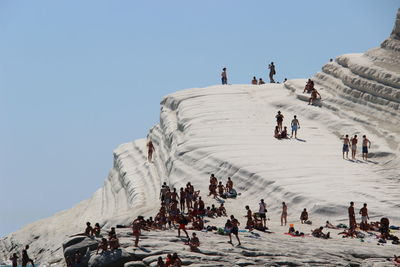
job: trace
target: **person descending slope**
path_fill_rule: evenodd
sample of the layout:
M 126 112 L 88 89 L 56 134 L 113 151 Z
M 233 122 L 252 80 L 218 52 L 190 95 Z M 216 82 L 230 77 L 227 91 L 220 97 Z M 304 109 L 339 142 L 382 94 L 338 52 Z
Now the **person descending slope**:
M 307 104 L 311 105 L 310 104 L 314 105 L 316 100 L 317 100 L 317 96 L 319 96 L 320 101 L 322 98 L 318 91 L 314 88 L 311 90 L 311 97 L 309 99 L 309 103 Z
M 228 81 L 227 77 L 227 73 L 226 70 L 227 70 L 224 66 L 223 71 L 221 74 L 221 77 L 222 85 L 227 85 L 227 81 Z
M 271 62 L 268 66 L 269 71 L 270 69 L 269 73 L 270 83 L 275 83 L 274 78 L 273 80 L 273 75 L 277 74 L 276 73 L 275 66 L 273 62 Z

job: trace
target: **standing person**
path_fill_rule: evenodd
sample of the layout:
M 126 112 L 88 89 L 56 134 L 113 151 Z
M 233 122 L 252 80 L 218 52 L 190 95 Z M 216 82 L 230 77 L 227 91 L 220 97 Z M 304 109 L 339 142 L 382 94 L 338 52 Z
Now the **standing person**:
M 348 209 L 349 221 L 349 228 L 351 229 L 355 229 L 356 227 L 356 223 L 354 207 L 354 202 L 350 202 L 350 205 Z
M 348 155 L 350 143 L 349 137 L 346 133 L 345 138 L 341 138 L 343 141 L 343 146 L 342 151 L 343 155 L 343 159 L 345 159 L 345 154 L 346 152 L 346 157 L 348 160 Z
M 363 230 L 368 230 L 368 221 L 369 217 L 368 214 L 367 203 L 364 203 L 363 206 L 364 207 L 360 209 L 359 214 L 361 214 L 361 219 L 360 228 Z
M 226 186 L 228 192 L 230 192 L 233 188 L 233 180 L 232 182 L 231 177 L 228 177 L 228 180 Z
M 352 158 L 354 161 L 356 158 L 357 144 L 358 140 L 357 139 L 357 135 L 353 135 L 355 136 L 350 140 L 351 142 Z
M 296 139 L 297 137 L 297 130 L 300 129 L 300 124 L 298 120 L 296 115 L 294 115 L 294 118 L 291 123 L 291 138 L 293 137 L 293 133 Z
M 257 85 L 258 81 L 257 83 L 257 78 L 254 76 L 251 82 L 252 85 Z
M 252 212 L 248 205 L 244 208 L 248 211 L 247 212 L 246 216 L 243 216 L 247 218 L 247 221 L 246 226 L 248 230 L 249 228 L 249 231 L 252 231 L 253 227 L 253 225 Z
M 276 73 L 275 66 L 273 62 L 271 62 L 268 67 L 269 71 L 270 69 L 269 73 L 270 83 L 275 83 L 274 78 L 273 80 L 273 75 L 277 74 Z
M 186 192 L 185 192 L 183 187 L 181 187 L 180 190 L 180 198 L 179 196 L 180 202 L 180 207 L 182 212 L 184 212 L 185 208 L 186 196 Z
M 238 234 L 238 232 L 239 228 L 238 228 L 240 224 L 238 220 L 232 215 L 230 216 L 231 220 L 230 220 L 232 227 L 230 233 L 229 232 L 230 242 L 228 242 L 232 244 L 231 234 L 234 234 L 236 237 L 239 243 L 238 244 L 238 245 L 242 245 L 241 244 Z
M 186 230 L 186 226 L 188 223 L 188 221 L 183 214 L 180 214 L 178 217 L 177 222 L 179 223 L 178 232 L 178 237 L 180 237 L 180 232 L 181 230 L 185 233 L 187 238 L 189 239 L 189 236 Z
M 227 77 L 227 73 L 226 70 L 227 70 L 224 66 L 223 71 L 221 74 L 221 77 L 222 85 L 227 85 L 227 81 L 228 81 Z
M 155 150 L 154 146 L 151 140 L 147 143 L 148 153 L 148 161 L 151 162 L 152 162 L 152 157 L 153 153 Z
M 263 223 L 263 227 L 266 227 L 266 211 L 267 213 L 266 205 L 263 198 L 262 200 L 261 198 L 259 205 L 259 215 Z
M 366 135 L 363 135 L 362 150 L 362 154 L 363 160 L 367 161 L 368 157 L 368 148 L 372 147 L 371 146 L 371 143 L 369 139 L 367 139 Z
M 284 201 L 283 203 L 282 201 L 282 207 L 281 222 L 281 226 L 283 226 L 283 221 L 285 226 L 286 226 L 287 222 L 287 206 Z
M 28 263 L 32 263 L 30 264 L 34 267 L 35 266 L 33 260 L 30 258 L 29 257 L 27 250 L 29 249 L 29 245 L 27 245 L 26 244 L 25 249 L 22 250 L 22 267 L 26 267 Z
M 18 257 L 16 253 L 12 253 L 14 254 L 10 257 L 11 262 L 12 260 L 12 265 L 13 267 L 17 267 L 18 265 L 17 261 L 19 257 Z
M 141 234 L 141 229 L 145 228 L 144 227 L 145 222 L 143 217 L 142 216 L 138 216 L 137 219 L 134 220 L 132 224 L 133 235 L 135 238 L 135 242 L 134 246 L 138 248 L 139 238 Z
M 280 111 L 278 111 L 277 115 L 275 117 L 277 120 L 277 124 L 279 131 L 282 131 L 283 127 L 282 126 L 284 116 L 282 115 Z

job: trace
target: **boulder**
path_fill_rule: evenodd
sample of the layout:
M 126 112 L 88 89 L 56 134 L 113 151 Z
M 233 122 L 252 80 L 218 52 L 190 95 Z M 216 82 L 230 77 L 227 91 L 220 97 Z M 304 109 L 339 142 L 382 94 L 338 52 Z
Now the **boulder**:
M 85 255 L 87 251 L 92 251 L 97 249 L 98 245 L 98 241 L 94 239 L 92 239 L 86 236 L 77 236 L 71 238 L 67 240 L 62 244 L 63 248 L 64 256 L 66 258 L 73 255 L 78 250 L 80 251 L 82 255 Z
M 125 263 L 136 260 L 135 254 L 134 256 L 132 252 L 132 254 L 123 249 L 116 249 L 118 250 L 102 252 L 101 254 L 97 254 L 91 255 L 88 264 L 89 267 L 123 267 Z

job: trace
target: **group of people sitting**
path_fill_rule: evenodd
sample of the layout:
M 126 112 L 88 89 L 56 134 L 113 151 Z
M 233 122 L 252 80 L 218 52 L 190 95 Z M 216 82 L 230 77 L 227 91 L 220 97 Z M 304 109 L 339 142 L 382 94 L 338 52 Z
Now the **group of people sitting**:
M 308 80 L 305 87 L 303 91 L 303 93 L 307 93 L 312 95 L 311 96 L 309 99 L 309 103 L 307 104 L 314 104 L 317 99 L 321 100 L 322 99 L 320 94 L 319 93 L 314 87 L 314 82 L 310 79 L 308 79 Z M 318 97 L 319 95 L 319 99 Z
M 262 78 L 258 78 L 260 79 L 258 81 L 257 78 L 254 76 L 251 82 L 252 85 L 260 85 L 265 84 L 265 83 Z
M 214 174 L 211 174 L 210 179 L 209 191 L 209 195 L 207 196 L 214 196 L 214 198 L 218 198 L 216 197 L 219 196 L 223 198 L 233 198 L 237 196 L 237 192 L 236 191 L 233 187 L 233 183 L 230 177 L 229 176 L 225 186 L 223 185 L 222 181 L 218 181 Z
M 167 256 L 165 262 L 163 260 L 161 256 L 158 257 L 157 262 L 157 267 L 181 267 L 182 265 L 182 261 L 177 254 L 178 253 L 174 253 L 171 255 L 172 254 L 167 254 Z

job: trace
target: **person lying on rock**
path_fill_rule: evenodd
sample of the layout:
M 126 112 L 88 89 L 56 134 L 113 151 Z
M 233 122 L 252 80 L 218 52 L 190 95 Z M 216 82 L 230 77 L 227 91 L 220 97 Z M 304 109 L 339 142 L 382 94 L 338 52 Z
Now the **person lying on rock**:
M 312 231 L 312 234 L 314 237 L 327 239 L 330 238 L 330 232 L 329 232 L 326 234 L 322 232 L 323 228 L 322 226 L 318 228 L 317 228 Z

